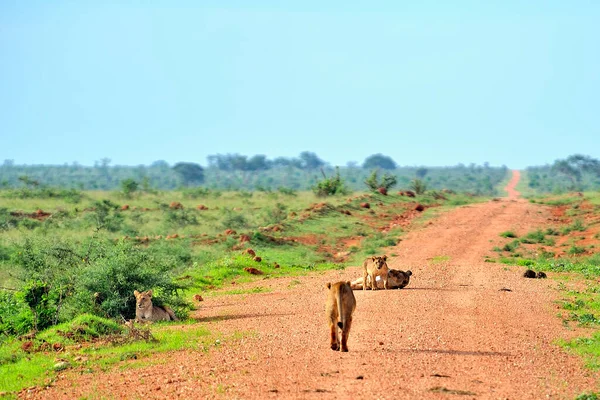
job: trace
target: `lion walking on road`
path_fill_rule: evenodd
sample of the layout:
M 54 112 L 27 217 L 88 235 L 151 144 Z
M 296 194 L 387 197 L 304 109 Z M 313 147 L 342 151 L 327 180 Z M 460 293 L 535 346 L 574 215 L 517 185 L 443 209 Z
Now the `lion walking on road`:
M 347 341 L 352 323 L 352 315 L 356 307 L 356 301 L 351 287 L 350 282 L 341 281 L 336 283 L 327 283 L 326 286 L 329 290 L 326 303 L 326 314 L 328 319 L 330 331 L 330 344 L 332 350 L 346 352 L 348 351 Z

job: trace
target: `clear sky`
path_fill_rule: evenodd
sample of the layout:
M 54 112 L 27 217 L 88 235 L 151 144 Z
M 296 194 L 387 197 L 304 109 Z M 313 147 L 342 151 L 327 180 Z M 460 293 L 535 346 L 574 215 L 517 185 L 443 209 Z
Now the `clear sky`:
M 309 150 L 335 166 L 352 161 L 362 163 L 367 156 L 382 152 L 402 166 L 441 166 L 472 163 L 515 168 L 546 164 L 578 152 L 600 159 L 600 0 L 486 1 L 363 1 L 359 2 L 215 0 L 211 1 L 143 0 L 63 1 L 0 0 L 0 162 L 10 158 L 18 164 L 90 164 L 109 157 L 114 165 L 150 164 L 155 160 L 196 162 L 207 166 L 207 155 L 231 153 L 292 157 Z

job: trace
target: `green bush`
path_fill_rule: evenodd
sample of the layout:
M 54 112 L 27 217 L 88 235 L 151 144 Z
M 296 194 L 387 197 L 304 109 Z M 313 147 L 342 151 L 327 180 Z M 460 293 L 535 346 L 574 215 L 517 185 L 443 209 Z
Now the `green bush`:
M 327 178 L 323 172 L 323 180 L 319 181 L 312 189 L 316 196 L 321 197 L 325 197 L 334 195 L 347 194 L 350 192 L 345 186 L 343 179 L 340 177 L 339 168 L 336 168 L 336 173 L 335 177 Z
M 242 214 L 236 213 L 228 209 L 223 209 L 224 216 L 222 220 L 221 225 L 223 229 L 229 229 L 236 228 L 234 229 L 246 228 L 250 226 L 248 221 L 246 217 Z
M 538 231 L 531 232 L 525 235 L 521 240 L 522 243 L 529 244 L 543 243 L 545 240 L 545 233 L 540 230 L 536 230 Z
M 39 329 L 65 321 L 85 312 L 104 317 L 116 318 L 120 316 L 131 319 L 135 314 L 135 300 L 132 291 L 152 289 L 157 293 L 156 302 L 164 301 L 175 307 L 180 314 L 184 313 L 187 306 L 185 302 L 177 297 L 178 290 L 183 288 L 183 284 L 175 283 L 172 277 L 174 270 L 185 262 L 191 262 L 190 251 L 175 247 L 165 254 L 136 246 L 130 242 L 122 241 L 115 242 L 104 238 L 90 238 L 82 243 L 67 242 L 47 239 L 26 239 L 12 260 L 21 268 L 17 278 L 23 283 L 16 294 L 31 310 L 33 327 Z
M 122 180 L 120 184 L 123 195 L 127 198 L 131 198 L 134 193 L 138 190 L 139 186 L 138 182 L 130 178 Z
M 585 247 L 578 246 L 573 244 L 569 249 L 568 252 L 568 254 L 573 255 L 580 255 L 585 253 L 586 251 Z
M 20 300 L 16 292 L 8 291 L 2 290 L 4 291 L 0 291 L 0 344 L 5 337 L 16 335 L 22 335 L 33 329 L 34 325 L 34 318 L 30 309 L 21 298 Z
M 19 225 L 19 221 L 16 217 L 11 215 L 7 208 L 0 208 L 0 231 L 7 230 L 9 230 L 15 228 Z
M 508 243 L 504 245 L 502 249 L 503 251 L 512 252 L 518 248 L 519 246 L 519 242 L 518 240 L 514 240 L 514 241 Z
M 397 180 L 396 176 L 385 173 L 381 178 L 381 182 L 378 178 L 378 171 L 374 170 L 368 178 L 364 182 L 371 191 L 386 194 L 388 190 L 397 184 Z
M 411 181 L 410 188 L 411 189 L 418 195 L 424 194 L 427 189 L 427 185 L 423 180 L 415 178 Z
M 177 227 L 182 228 L 189 225 L 198 225 L 198 221 L 193 211 L 185 209 L 176 209 L 166 208 L 164 211 L 165 218 L 165 222 L 168 227 Z
M 156 296 L 155 304 L 162 300 L 176 307 L 185 304 L 177 299 L 177 291 L 183 289 L 183 285 L 174 282 L 172 275 L 172 266 L 163 259 L 156 258 L 146 250 L 134 246 L 128 242 L 120 241 L 112 246 L 106 245 L 104 255 L 91 264 L 81 272 L 75 293 L 75 305 L 79 312 L 87 312 L 105 317 L 116 318 L 122 316 L 126 319 L 135 318 L 135 299 L 133 295 L 134 290 L 142 291 L 153 289 Z
M 108 230 L 110 232 L 118 232 L 123 228 L 124 218 L 121 212 L 119 212 L 119 206 L 108 199 L 94 202 L 93 208 L 94 212 L 90 214 L 86 217 L 91 226 L 98 227 Z

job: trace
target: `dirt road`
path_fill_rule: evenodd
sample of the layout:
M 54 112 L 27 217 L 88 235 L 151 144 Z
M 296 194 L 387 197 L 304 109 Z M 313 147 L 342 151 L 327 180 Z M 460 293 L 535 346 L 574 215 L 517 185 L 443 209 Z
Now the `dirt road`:
M 490 399 L 572 399 L 583 392 L 598 389 L 598 375 L 584 369 L 581 360 L 567 353 L 555 344 L 556 339 L 573 337 L 577 332 L 564 327 L 556 314 L 559 308 L 554 302 L 560 295 L 555 280 L 522 279 L 523 268 L 483 262 L 494 246 L 505 242 L 498 234 L 509 229 L 522 234 L 548 223 L 549 211 L 542 206 L 519 199 L 514 189 L 518 174 L 508 187 L 509 197 L 483 204 L 460 207 L 407 234 L 397 247 L 389 250 L 392 268 L 411 269 L 414 277 L 404 290 L 356 291 L 357 306 L 347 354 L 328 349 L 328 333 L 324 315 L 325 281 L 352 280 L 362 274 L 358 267 L 297 278 L 267 279 L 248 285 L 272 288 L 271 292 L 246 295 L 229 295 L 208 298 L 193 316 L 212 331 L 224 332 L 222 343 L 208 352 L 177 352 L 155 356 L 157 364 L 142 368 L 82 375 L 69 371 L 51 388 L 30 395 L 35 398 L 226 398 L 261 399 L 265 398 L 338 399 L 432 399 L 463 398 Z M 234 339 L 230 335 L 242 332 L 247 333 Z

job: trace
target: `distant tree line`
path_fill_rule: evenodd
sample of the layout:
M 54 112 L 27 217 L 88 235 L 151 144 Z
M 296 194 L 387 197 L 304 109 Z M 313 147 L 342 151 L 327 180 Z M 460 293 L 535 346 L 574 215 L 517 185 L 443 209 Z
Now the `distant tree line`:
M 490 167 L 487 163 L 482 166 L 473 164 L 466 166 L 462 164 L 448 167 L 400 167 L 391 157 L 381 154 L 375 154 L 366 158 L 362 165 L 350 163 L 337 169 L 311 152 L 306 151 L 293 158 L 278 157 L 272 160 L 263 155 L 218 154 L 209 156 L 206 168 L 195 162 L 180 162 L 171 166 L 166 161 L 158 160 L 149 165 L 129 166 L 110 165 L 111 160 L 106 158 L 96 163 L 93 167 L 76 164 L 54 165 L 16 165 L 8 159 L 0 167 L 0 187 L 8 188 L 31 187 L 55 187 L 84 190 L 112 190 L 122 188 L 125 193 L 137 190 L 169 190 L 184 187 L 202 186 L 207 188 L 221 190 L 275 190 L 282 188 L 297 190 L 311 190 L 325 177 L 339 176 L 348 190 L 369 190 L 365 183 L 374 172 L 380 170 L 395 179 L 399 190 L 408 188 L 415 178 L 419 179 L 430 189 L 449 189 L 485 195 L 497 195 L 497 186 L 507 177 L 508 167 Z
M 578 191 L 600 190 L 600 161 L 589 156 L 579 154 L 575 154 L 563 159 L 558 159 L 554 163 L 549 165 L 528 167 L 525 174 L 528 187 L 533 190 L 540 193 L 554 193 L 558 194 L 567 192 Z

